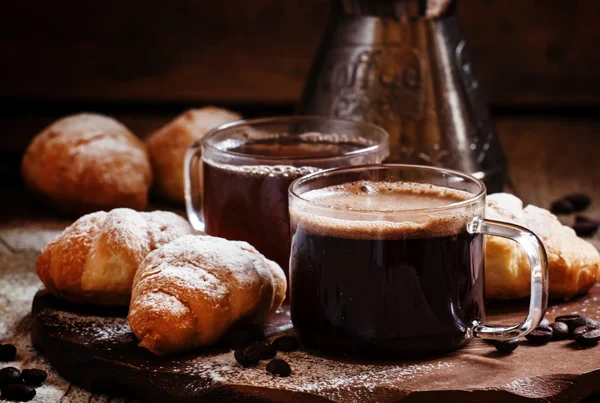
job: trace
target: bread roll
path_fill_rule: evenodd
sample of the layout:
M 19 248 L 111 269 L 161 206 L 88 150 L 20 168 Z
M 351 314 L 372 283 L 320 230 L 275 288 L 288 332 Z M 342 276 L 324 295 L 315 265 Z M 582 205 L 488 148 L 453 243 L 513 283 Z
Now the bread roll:
M 186 220 L 173 213 L 161 211 L 146 213 L 139 213 L 130 209 L 116 209 L 107 213 L 102 211 L 83 216 L 66 229 L 43 249 L 37 261 L 37 275 L 53 295 L 71 302 L 104 305 L 129 305 L 133 277 L 140 263 L 149 252 L 181 236 L 192 233 L 192 229 Z
M 190 235 L 178 239 L 150 253 L 142 263 L 134 279 L 131 303 L 128 318 L 131 329 L 140 341 L 139 345 L 159 355 L 182 352 L 201 346 L 209 345 L 220 339 L 233 323 L 243 319 L 259 321 L 279 308 L 285 298 L 286 282 L 282 269 L 275 263 L 267 259 L 246 242 L 232 241 L 210 236 Z
M 150 162 L 143 142 L 134 136 L 124 125 L 109 117 L 86 113 L 66 117 L 57 121 L 45 129 L 35 137 L 27 149 L 22 164 L 22 173 L 28 187 L 57 208 L 63 211 L 79 215 L 98 210 L 108 210 L 118 207 L 127 207 L 140 210 L 147 206 L 147 197 L 152 178 Z
M 241 119 L 241 116 L 228 110 L 209 106 L 199 109 L 188 110 L 149 136 L 146 141 L 149 150 L 155 177 L 155 187 L 158 193 L 168 199 L 178 202 L 184 202 L 184 183 L 183 165 L 186 150 L 197 140 L 201 138 L 212 129 L 222 124 Z
M 595 284 L 600 268 L 600 254 L 594 246 L 577 236 L 571 228 L 562 225 L 555 216 L 545 209 L 530 205 L 524 209 L 521 200 L 512 195 L 502 194 L 489 195 L 485 218 L 513 223 L 528 228 L 538 236 L 544 245 L 548 258 L 549 280 L 549 293 L 551 298 L 568 299 L 578 294 L 585 293 Z M 530 292 L 530 269 L 527 256 L 521 247 L 514 241 L 494 236 L 486 236 L 485 273 L 485 282 L 486 298 L 501 299 L 526 298 Z

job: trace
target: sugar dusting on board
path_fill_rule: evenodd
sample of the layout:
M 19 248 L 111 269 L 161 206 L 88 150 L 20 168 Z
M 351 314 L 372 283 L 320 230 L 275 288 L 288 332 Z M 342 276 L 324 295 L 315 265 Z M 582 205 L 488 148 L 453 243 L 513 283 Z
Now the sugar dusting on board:
M 60 332 L 68 332 L 70 336 L 78 336 L 83 340 L 93 340 L 100 343 L 121 343 L 136 340 L 125 317 L 84 316 L 74 313 L 49 309 L 38 312 L 39 317 L 43 317 L 44 323 L 51 327 L 54 325 L 60 328 Z
M 309 393 L 314 393 L 329 399 L 348 401 L 362 401 L 361 397 L 369 397 L 378 388 L 384 386 L 397 387 L 407 380 L 429 375 L 433 371 L 445 368 L 451 368 L 454 364 L 440 361 L 418 364 L 381 365 L 373 364 L 360 364 L 335 360 L 316 356 L 304 351 L 288 353 L 278 353 L 278 357 L 287 361 L 293 370 L 291 376 L 283 378 L 272 376 L 265 371 L 266 360 L 256 366 L 242 369 L 232 356 L 231 352 L 212 357 L 210 361 L 202 360 L 193 360 L 187 363 L 184 371 L 202 376 L 209 376 L 213 381 L 242 385 L 260 385 L 267 388 L 274 388 Z

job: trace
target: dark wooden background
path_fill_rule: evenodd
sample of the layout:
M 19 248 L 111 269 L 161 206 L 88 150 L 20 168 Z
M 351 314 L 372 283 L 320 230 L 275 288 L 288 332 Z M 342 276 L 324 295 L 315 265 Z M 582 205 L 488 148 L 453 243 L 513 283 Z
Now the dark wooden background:
M 331 9 L 331 0 L 222 0 L 130 1 L 20 0 L 3 2 L 0 11 L 0 128 L 0 176 L 16 177 L 21 154 L 32 137 L 53 120 L 70 113 L 92 111 L 110 114 L 122 120 L 137 134 L 143 137 L 185 109 L 210 103 L 226 106 L 250 116 L 292 113 Z M 600 28 L 600 0 L 458 0 L 458 12 L 464 34 L 471 48 L 476 67 L 501 129 L 503 120 L 521 116 L 527 117 L 594 120 L 600 103 Z
M 330 0 L 222 0 L 130 1 L 20 0 L 2 2 L 0 32 L 0 96 L 11 99 L 128 102 L 206 102 L 286 104 L 294 102 L 298 96 L 330 10 Z M 597 105 L 600 100 L 600 28 L 600 2 L 596 0 L 459 0 L 458 11 L 464 33 L 471 47 L 477 69 L 494 106 L 561 106 Z

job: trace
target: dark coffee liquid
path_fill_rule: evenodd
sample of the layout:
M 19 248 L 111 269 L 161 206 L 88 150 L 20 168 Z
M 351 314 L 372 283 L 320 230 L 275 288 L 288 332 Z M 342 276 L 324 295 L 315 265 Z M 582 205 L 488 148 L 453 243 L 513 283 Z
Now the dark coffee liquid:
M 288 273 L 290 240 L 287 190 L 291 182 L 299 177 L 318 170 L 318 168 L 310 166 L 272 165 L 237 166 L 203 161 L 203 210 L 207 234 L 234 240 L 247 241 L 268 258 L 278 263 Z M 361 149 L 364 145 L 340 142 L 304 142 L 288 138 L 279 138 L 245 144 L 227 150 L 259 157 L 296 158 L 340 156 L 355 150 Z
M 337 352 L 355 356 L 398 357 L 455 349 L 463 343 L 465 330 L 472 319 L 483 319 L 483 259 L 481 255 L 482 237 L 469 234 L 465 231 L 466 218 L 436 217 L 420 226 L 413 226 L 408 223 L 387 226 L 382 222 L 354 222 L 350 225 L 309 215 L 292 213 L 295 230 L 292 242 L 291 273 L 291 318 L 302 342 L 327 352 Z M 344 208 L 392 210 L 393 206 L 406 209 L 412 206 L 433 207 L 452 203 L 447 199 L 458 195 L 436 195 L 434 187 L 422 194 L 417 191 L 365 183 L 355 187 L 365 194 L 355 199 L 352 192 L 339 187 L 319 190 L 324 197 L 313 197 L 320 203 Z

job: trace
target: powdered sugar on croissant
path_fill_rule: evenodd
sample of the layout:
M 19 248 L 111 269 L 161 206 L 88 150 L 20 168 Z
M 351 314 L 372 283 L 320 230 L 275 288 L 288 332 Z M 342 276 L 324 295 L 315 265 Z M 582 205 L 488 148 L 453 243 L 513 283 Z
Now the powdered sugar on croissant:
M 209 345 L 221 338 L 231 325 L 241 319 L 260 321 L 281 306 L 286 294 L 286 282 L 284 272 L 277 264 L 267 259 L 246 242 L 232 241 L 210 236 L 191 235 L 182 237 L 150 253 L 142 263 L 134 279 L 130 309 L 128 318 L 131 328 L 140 341 L 140 345 L 159 355 L 182 352 L 200 346 Z
M 526 227 L 535 233 L 541 240 L 547 253 L 549 274 L 549 289 L 550 297 L 568 299 L 578 294 L 587 292 L 596 282 L 600 268 L 600 254 L 593 245 L 578 237 L 572 229 L 561 224 L 555 215 L 544 209 L 531 205 L 524 208 L 521 200 L 515 196 L 503 193 L 488 195 L 486 218 L 509 222 Z M 520 246 L 514 241 L 498 237 L 486 236 L 485 273 L 485 281 L 486 297 L 493 299 L 527 298 L 530 291 L 530 269 L 527 256 Z
M 72 302 L 105 305 L 129 305 L 131 286 L 137 268 L 149 252 L 181 236 L 192 233 L 192 229 L 186 220 L 171 212 L 159 211 L 147 213 L 119 207 L 109 212 L 97 212 L 83 216 L 65 230 L 42 250 L 37 262 L 37 273 L 41 280 L 54 295 Z

